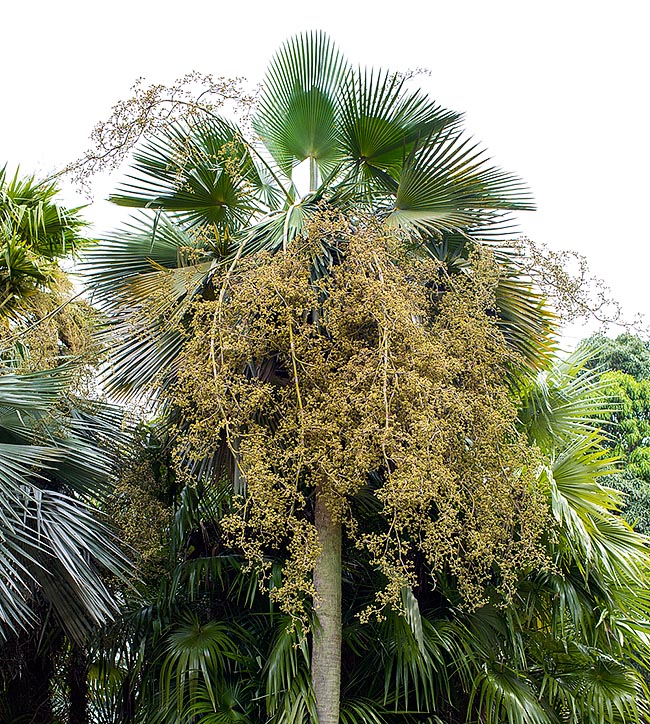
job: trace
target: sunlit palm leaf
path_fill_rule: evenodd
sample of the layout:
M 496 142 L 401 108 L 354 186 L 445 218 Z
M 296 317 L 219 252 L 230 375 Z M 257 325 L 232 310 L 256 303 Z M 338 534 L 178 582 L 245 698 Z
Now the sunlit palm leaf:
M 360 70 L 348 76 L 342 97 L 341 128 L 340 141 L 342 149 L 344 169 L 349 167 L 358 186 L 357 195 L 366 196 L 371 203 L 377 203 L 376 193 L 394 192 L 397 188 L 397 182 L 405 160 L 417 142 L 442 130 L 457 125 L 461 115 L 448 111 L 429 99 L 421 90 L 406 91 L 404 80 L 392 73 Z

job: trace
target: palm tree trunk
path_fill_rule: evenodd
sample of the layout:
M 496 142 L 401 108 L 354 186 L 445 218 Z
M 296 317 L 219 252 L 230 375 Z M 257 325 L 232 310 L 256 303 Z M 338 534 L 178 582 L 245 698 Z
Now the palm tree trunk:
M 318 620 L 314 627 L 311 665 L 312 683 L 315 696 L 318 724 L 339 724 L 341 666 L 342 621 L 341 616 L 341 552 L 342 532 L 341 523 L 334 520 L 320 492 L 317 489 L 315 507 L 315 523 L 318 533 L 321 552 L 314 569 L 315 609 Z
M 22 661 L 20 662 L 18 675 L 6 682 L 5 698 L 11 709 L 21 720 L 33 724 L 53 724 L 54 718 L 50 688 L 50 684 L 54 671 L 51 651 L 39 651 L 35 634 L 33 632 L 20 638 L 18 644 L 20 648 Z
M 88 724 L 89 719 L 88 712 L 88 665 L 85 647 L 75 643 L 71 643 L 70 648 L 70 656 L 67 673 L 69 692 L 69 724 Z

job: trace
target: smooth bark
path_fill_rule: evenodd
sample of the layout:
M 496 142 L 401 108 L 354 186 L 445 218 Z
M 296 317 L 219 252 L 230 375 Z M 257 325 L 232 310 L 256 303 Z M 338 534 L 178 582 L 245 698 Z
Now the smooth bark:
M 341 551 L 342 531 L 340 522 L 333 520 L 331 513 L 321 495 L 317 491 L 315 507 L 315 524 L 318 531 L 321 553 L 314 569 L 314 586 L 316 591 L 315 608 L 317 619 L 313 634 L 312 659 L 312 683 L 315 696 L 318 724 L 339 724 L 342 626 L 341 613 Z

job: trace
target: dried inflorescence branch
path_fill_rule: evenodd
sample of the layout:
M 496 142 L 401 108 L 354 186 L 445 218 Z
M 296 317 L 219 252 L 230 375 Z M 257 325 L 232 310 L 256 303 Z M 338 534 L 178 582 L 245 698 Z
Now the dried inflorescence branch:
M 571 322 L 580 319 L 584 319 L 597 322 L 605 328 L 611 325 L 622 327 L 628 330 L 641 330 L 645 327 L 641 315 L 626 320 L 620 303 L 613 298 L 611 291 L 602 279 L 595 277 L 590 271 L 587 259 L 579 253 L 571 250 L 554 251 L 547 246 L 524 237 L 508 242 L 518 254 L 518 266 L 532 279 L 552 305 L 555 311 L 564 322 Z
M 67 166 L 62 173 L 69 174 L 76 183 L 86 187 L 90 179 L 98 172 L 116 169 L 135 148 L 144 137 L 167 127 L 174 122 L 181 121 L 191 124 L 193 119 L 210 114 L 221 112 L 226 108 L 240 118 L 240 123 L 245 125 L 255 100 L 255 94 L 244 90 L 244 78 L 217 77 L 193 71 L 176 80 L 171 85 L 159 84 L 145 85 L 144 78 L 138 78 L 132 87 L 130 97 L 115 104 L 108 119 L 97 123 L 91 134 L 91 146 L 81 157 Z

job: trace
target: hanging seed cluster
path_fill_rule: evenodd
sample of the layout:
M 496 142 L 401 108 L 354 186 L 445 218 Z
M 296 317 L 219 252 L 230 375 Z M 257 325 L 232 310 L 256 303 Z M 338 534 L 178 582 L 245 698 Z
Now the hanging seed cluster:
M 493 290 L 499 274 L 489 257 L 476 257 L 471 276 L 449 276 L 444 266 L 418 254 L 401 240 L 369 222 L 352 224 L 343 218 L 323 212 L 310 223 L 302 237 L 283 252 L 242 261 L 216 281 L 217 299 L 196 305 L 173 400 L 186 421 L 180 445 L 198 460 L 211 455 L 225 443 L 236 461 L 237 495 L 234 508 L 221 523 L 229 544 L 238 548 L 263 578 L 274 556 L 284 558 L 282 584 L 271 591 L 284 609 L 299 617 L 312 593 L 311 574 L 320 549 L 313 521 L 313 499 L 317 490 L 352 541 L 386 580 L 376 606 L 398 605 L 401 587 L 414 582 L 414 555 L 423 556 L 434 580 L 439 573 L 453 578 L 467 607 L 479 606 L 495 588 L 507 596 L 522 568 L 544 564 L 539 538 L 548 521 L 545 499 L 535 489 L 536 456 L 514 429 L 515 413 L 506 382 L 506 369 L 514 363 L 495 324 Z M 355 495 L 370 489 L 378 521 L 370 531 L 353 516 Z M 314 264 L 326 251 L 331 263 Z

